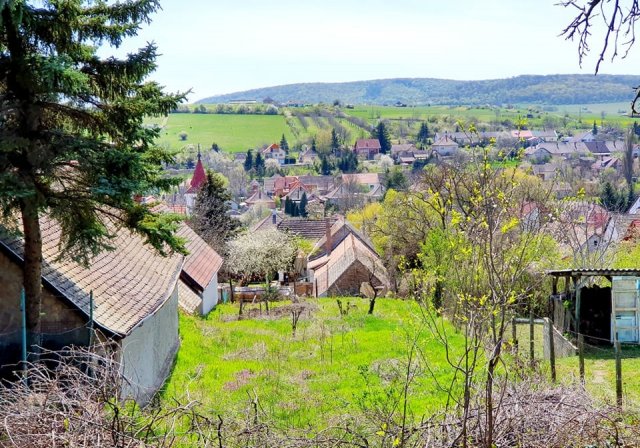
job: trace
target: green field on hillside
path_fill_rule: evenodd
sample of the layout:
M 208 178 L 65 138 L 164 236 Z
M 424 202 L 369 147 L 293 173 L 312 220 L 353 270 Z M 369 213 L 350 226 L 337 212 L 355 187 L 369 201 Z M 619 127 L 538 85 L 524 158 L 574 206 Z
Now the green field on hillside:
M 204 148 L 210 148 L 215 141 L 225 152 L 240 152 L 266 144 L 280 142 L 283 132 L 288 140 L 293 140 L 293 136 L 282 115 L 243 115 L 221 114 L 170 114 L 165 121 L 156 119 L 150 122 L 164 126 L 158 143 L 167 145 L 173 149 L 179 149 L 189 144 L 194 145 L 200 144 Z M 187 139 L 183 142 L 179 136 L 183 132 L 187 133 Z
M 374 315 L 366 315 L 368 303 L 367 299 L 347 298 L 344 303 L 350 302 L 352 307 L 348 315 L 341 316 L 335 299 L 311 299 L 306 303 L 314 309 L 302 315 L 295 336 L 292 336 L 290 303 L 279 303 L 273 317 L 261 316 L 237 321 L 237 305 L 222 305 L 205 318 L 180 316 L 181 346 L 173 372 L 165 389 L 166 396 L 183 395 L 187 389 L 191 398 L 202 402 L 212 415 L 235 415 L 245 412 L 251 399 L 257 397 L 264 412 L 283 424 L 301 428 L 307 426 L 316 427 L 328 424 L 333 419 L 356 411 L 362 406 L 371 406 L 374 402 L 397 392 L 406 368 L 411 338 L 418 338 L 418 346 L 426 356 L 415 364 L 420 372 L 411 389 L 409 408 L 416 418 L 435 410 L 445 404 L 446 394 L 437 388 L 433 375 L 445 383 L 451 379 L 452 369 L 446 364 L 443 348 L 424 327 L 419 306 L 413 301 L 378 299 Z M 460 342 L 454 334 L 451 341 L 455 351 Z
M 540 129 L 554 128 L 559 129 L 566 128 L 569 133 L 590 129 L 594 123 L 622 127 L 628 127 L 636 120 L 622 114 L 631 107 L 629 102 L 559 106 L 516 106 L 508 108 L 500 107 L 432 106 L 404 107 L 359 105 L 352 109 L 342 108 L 341 113 L 366 121 L 370 125 L 374 125 L 381 119 L 392 120 L 392 140 L 397 141 L 396 133 L 403 138 L 414 136 L 420 121 L 428 121 L 431 129 L 457 130 L 459 124 L 466 126 L 471 123 L 478 123 L 480 131 L 496 123 L 508 127 L 520 122 L 529 128 Z M 310 143 L 313 137 L 326 146 L 332 126 L 328 119 L 319 115 L 321 106 L 304 108 L 284 108 L 279 115 L 226 114 L 205 114 L 183 113 L 171 114 L 165 118 L 148 119 L 148 122 L 163 127 L 158 143 L 179 151 L 187 145 L 199 145 L 203 148 L 210 148 L 215 141 L 225 152 L 239 152 L 279 141 L 284 133 L 292 149 L 297 143 Z M 369 138 L 369 131 L 343 118 L 338 118 L 333 108 L 329 107 L 323 111 L 329 111 L 349 134 L 344 144 L 350 146 L 359 138 Z M 179 137 L 182 132 L 187 133 L 187 139 L 183 141 Z M 404 134 L 398 131 L 404 127 Z

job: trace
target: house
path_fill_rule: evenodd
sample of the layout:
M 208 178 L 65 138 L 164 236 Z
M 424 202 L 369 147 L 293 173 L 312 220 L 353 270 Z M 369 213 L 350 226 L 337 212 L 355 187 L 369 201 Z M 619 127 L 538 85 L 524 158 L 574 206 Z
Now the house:
M 585 201 L 567 201 L 559 204 L 558 215 L 554 221 L 545 227 L 545 231 L 554 237 L 558 242 L 565 259 L 573 259 L 575 263 L 582 264 L 586 262 L 599 261 L 606 250 L 618 237 L 612 221 L 612 215 L 600 205 Z
M 335 187 L 335 177 L 328 175 L 320 176 L 322 175 L 301 175 L 297 176 L 298 180 L 308 187 L 311 191 L 318 195 L 323 195 L 325 194 Z
M 303 196 L 306 195 L 307 203 L 321 202 L 321 199 L 316 195 L 307 187 L 303 184 L 299 183 L 283 198 L 284 200 L 289 199 L 294 203 L 299 204 L 302 200 Z
M 446 157 L 453 156 L 457 152 L 459 147 L 458 143 L 449 137 L 447 133 L 444 136 L 437 140 L 431 145 L 431 149 L 437 156 L 442 157 Z
M 585 141 L 584 143 L 588 151 L 598 158 L 603 159 L 611 156 L 612 150 L 606 142 L 600 141 Z
M 298 161 L 299 164 L 308 165 L 312 165 L 317 161 L 319 161 L 319 157 L 317 152 L 309 148 L 306 148 L 305 150 L 301 152 L 299 156 Z
M 460 146 L 468 146 L 472 147 L 480 145 L 486 145 L 501 136 L 506 136 L 507 132 L 497 132 L 482 131 L 478 132 L 454 132 L 436 133 L 434 137 L 434 141 L 438 141 L 446 136 L 450 139 L 456 142 Z
M 535 164 L 540 164 L 545 163 L 550 161 L 553 155 L 549 150 L 544 147 L 535 146 L 531 146 L 526 148 L 524 152 L 525 158 Z
M 354 150 L 359 158 L 363 159 L 370 160 L 374 159 L 376 155 L 380 154 L 381 146 L 379 139 L 358 139 L 354 146 Z
M 556 178 L 560 169 L 559 164 L 549 163 L 545 163 L 541 165 L 533 165 L 531 169 L 534 175 L 545 181 L 552 180 Z
M 275 179 L 272 189 L 271 195 L 275 197 L 281 197 L 285 196 L 294 188 L 300 183 L 298 176 L 280 176 Z
M 382 179 L 379 173 L 346 173 L 341 175 L 341 184 L 347 184 L 351 183 L 363 186 L 366 186 L 367 191 L 370 191 L 382 184 Z
M 618 158 L 614 157 L 603 157 L 602 159 L 598 160 L 591 165 L 591 169 L 593 170 L 596 175 L 609 168 L 616 170 L 616 171 L 620 169 L 622 164 Z
M 188 252 L 180 274 L 178 293 L 179 306 L 187 313 L 198 315 L 206 315 L 219 303 L 218 290 L 218 274 L 223 262 L 222 257 L 187 225 L 183 223 L 176 234 L 185 239 Z
M 326 224 L 325 236 L 316 243 L 307 263 L 308 279 L 312 282 L 315 296 L 320 297 L 339 295 L 358 295 L 362 284 L 366 283 L 382 292 L 390 286 L 386 271 L 380 258 L 371 244 L 354 228 L 343 219 L 339 219 L 332 225 Z
M 277 160 L 280 165 L 284 165 L 286 162 L 286 153 L 278 144 L 274 143 L 261 149 L 260 151 L 265 159 L 265 160 L 269 159 L 273 159 Z
M 558 139 L 558 135 L 555 130 L 545 130 L 539 131 L 533 130 L 531 132 L 533 136 L 541 141 L 546 142 L 556 142 Z
M 398 160 L 399 156 L 406 155 L 412 154 L 419 149 L 413 144 L 396 144 L 391 146 L 391 156 L 394 160 Z
M 269 196 L 263 191 L 261 189 L 256 192 L 244 201 L 248 207 L 253 207 L 260 206 L 266 208 L 271 209 L 275 208 L 275 200 Z
M 184 260 L 183 255 L 160 256 L 135 233 L 109 225 L 116 236 L 110 241 L 113 251 L 103 252 L 90 259 L 89 268 L 61 255 L 60 246 L 62 231 L 57 222 L 46 216 L 41 218 L 43 263 L 42 268 L 43 301 L 42 306 L 42 344 L 46 349 L 57 350 L 69 345 L 88 346 L 94 336 L 100 341 L 109 342 L 120 363 L 125 382 L 123 395 L 132 397 L 142 404 L 147 403 L 167 378 L 179 346 L 178 327 L 178 283 Z M 0 364 L 7 370 L 20 359 L 20 292 L 22 287 L 23 239 L 8 232 L 4 226 L 0 240 L 0 281 L 3 286 L 0 296 Z
M 552 316 L 554 324 L 560 333 L 583 334 L 587 343 L 600 344 L 606 341 L 639 344 L 640 340 L 639 324 L 640 308 L 638 299 L 640 291 L 640 269 L 583 268 L 547 271 L 553 281 L 551 298 Z M 603 287 L 591 281 L 599 276 L 610 281 L 610 286 Z

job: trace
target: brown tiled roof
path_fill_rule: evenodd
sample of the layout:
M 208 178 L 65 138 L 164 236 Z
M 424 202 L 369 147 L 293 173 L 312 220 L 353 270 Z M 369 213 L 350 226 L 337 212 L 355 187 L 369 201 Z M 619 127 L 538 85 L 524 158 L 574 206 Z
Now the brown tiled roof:
M 186 312 L 190 314 L 200 314 L 201 307 L 202 303 L 202 298 L 193 291 L 187 284 L 180 280 L 178 283 L 178 294 L 179 306 Z
M 284 219 L 277 224 L 277 229 L 284 231 L 288 231 L 307 240 L 316 241 L 324 237 L 327 229 L 327 221 L 331 227 L 336 223 L 337 219 L 338 218 L 332 217 L 331 218 L 321 219 L 297 218 L 292 218 Z
M 54 220 L 42 216 L 41 221 L 43 262 L 42 275 L 44 282 L 75 305 L 80 310 L 89 316 L 89 295 L 93 290 L 94 298 L 94 319 L 97 325 L 115 334 L 124 336 L 128 334 L 146 318 L 156 312 L 171 295 L 175 288 L 184 260 L 183 256 L 176 254 L 166 257 L 160 256 L 138 236 L 125 229 L 111 229 L 116 235 L 109 243 L 115 250 L 101 253 L 91 260 L 90 267 L 86 268 L 67 258 L 57 259 L 61 256 L 60 245 L 62 235 L 60 227 Z M 23 252 L 23 242 L 22 238 L 2 236 L 0 240 L 0 244 L 22 260 Z
M 358 139 L 355 144 L 355 148 L 356 150 L 363 149 L 375 149 L 379 150 L 381 149 L 381 145 L 378 139 Z
M 333 285 L 354 263 L 359 262 L 375 276 L 382 285 L 388 285 L 388 280 L 386 275 L 386 271 L 378 255 L 374 252 L 358 238 L 354 234 L 350 234 L 339 243 L 329 255 L 325 255 L 319 259 L 315 260 L 310 266 L 314 271 L 314 276 L 317 286 L 317 294 L 322 295 L 333 286 Z
M 265 192 L 259 190 L 245 200 L 246 203 L 250 205 L 258 203 L 275 204 L 274 200 L 268 196 Z
M 351 174 L 342 174 L 342 182 L 354 182 L 360 184 L 376 184 L 381 182 L 379 173 L 355 173 Z
M 177 233 L 178 236 L 185 238 L 186 242 L 186 247 L 189 253 L 186 257 L 182 271 L 203 290 L 207 287 L 216 275 L 222 265 L 223 261 L 222 257 L 187 225 L 182 223 Z

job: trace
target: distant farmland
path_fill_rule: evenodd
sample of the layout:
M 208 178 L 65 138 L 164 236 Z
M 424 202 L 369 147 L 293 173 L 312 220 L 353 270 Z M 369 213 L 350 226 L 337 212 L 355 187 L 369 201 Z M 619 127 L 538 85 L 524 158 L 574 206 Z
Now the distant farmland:
M 552 128 L 567 132 L 590 129 L 594 122 L 622 127 L 630 126 L 635 119 L 621 113 L 630 109 L 629 103 L 604 103 L 599 104 L 544 106 L 515 105 L 509 108 L 502 107 L 434 106 L 405 107 L 358 105 L 352 108 L 337 109 L 330 106 L 316 106 L 297 108 L 281 108 L 279 115 L 235 114 L 213 114 L 179 113 L 171 114 L 165 119 L 151 119 L 147 122 L 164 126 L 158 143 L 179 151 L 187 145 L 200 145 L 204 149 L 216 143 L 227 153 L 241 152 L 267 144 L 278 143 L 284 133 L 291 148 L 300 143 L 309 144 L 314 137 L 319 148 L 328 148 L 331 128 L 342 129 L 346 134 L 344 144 L 351 147 L 357 138 L 369 138 L 370 128 L 380 120 L 389 120 L 393 143 L 406 139 L 410 141 L 415 138 L 420 122 L 428 122 L 431 133 L 454 130 L 473 122 L 481 128 L 496 126 L 512 128 L 519 122 L 530 128 Z M 188 135 L 184 141 L 179 138 L 182 131 Z
M 195 145 L 199 144 L 204 148 L 210 148 L 213 143 L 217 143 L 225 152 L 239 152 L 265 144 L 279 142 L 283 133 L 290 142 L 294 139 L 283 115 L 231 115 L 209 114 L 188 114 L 170 114 L 163 129 L 158 144 L 165 144 L 174 149 L 179 149 L 187 145 Z M 187 135 L 187 139 L 183 142 L 179 136 L 184 131 Z M 161 124 L 161 120 L 153 120 L 154 123 Z

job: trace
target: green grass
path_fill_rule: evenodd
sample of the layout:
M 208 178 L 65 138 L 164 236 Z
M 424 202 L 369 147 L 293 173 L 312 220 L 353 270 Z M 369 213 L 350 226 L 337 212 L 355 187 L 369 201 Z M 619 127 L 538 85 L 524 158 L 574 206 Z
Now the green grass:
M 249 148 L 255 148 L 264 144 L 279 143 L 283 133 L 290 142 L 294 140 L 293 136 L 282 115 L 242 115 L 220 114 L 170 114 L 165 121 L 156 119 L 148 121 L 158 124 L 164 124 L 158 144 L 167 144 L 171 149 L 178 149 L 190 144 L 195 145 L 199 144 L 204 148 L 209 148 L 215 141 L 225 152 L 240 152 L 245 151 Z M 185 131 L 188 136 L 186 141 L 181 141 L 178 135 Z
M 611 404 L 615 402 L 615 351 L 609 344 L 600 346 L 588 346 L 585 351 L 585 387 L 597 400 Z M 640 369 L 640 347 L 632 345 L 622 345 L 623 401 L 628 408 L 638 409 L 640 405 L 640 378 L 637 374 Z M 579 360 L 577 356 L 556 359 L 557 378 L 559 382 L 567 384 L 579 382 Z M 529 352 L 529 328 L 527 324 L 518 324 L 519 355 L 528 360 Z M 534 353 L 537 360 L 543 360 L 542 325 L 534 325 Z M 549 363 L 542 361 L 542 367 L 549 378 Z
M 611 403 L 615 403 L 615 352 L 611 346 L 604 346 L 592 347 L 585 349 L 585 385 L 588 391 L 592 393 L 595 398 Z M 640 377 L 638 373 L 640 369 L 640 347 L 632 345 L 622 345 L 622 368 L 623 390 L 623 401 L 626 406 L 637 410 L 640 406 Z M 560 359 L 556 362 L 559 381 L 576 381 L 579 377 L 578 356 Z
M 342 299 L 356 305 L 347 316 L 340 317 L 335 299 L 311 299 L 318 306 L 311 316 L 304 314 L 299 323 L 296 336 L 292 336 L 290 315 L 287 311 L 279 318 L 260 318 L 237 321 L 237 305 L 222 305 L 205 318 L 180 316 L 180 332 L 182 343 L 173 372 L 165 389 L 165 396 L 182 395 L 188 389 L 191 397 L 200 400 L 212 415 L 246 412 L 250 396 L 257 396 L 262 409 L 281 423 L 298 427 L 321 427 L 337 417 L 358 409 L 359 403 L 372 402 L 394 389 L 393 371 L 402 371 L 410 344 L 406 341 L 420 332 L 419 346 L 427 356 L 421 363 L 423 370 L 411 388 L 410 409 L 418 417 L 442 406 L 447 396 L 436 387 L 432 374 L 426 370 L 426 363 L 439 380 L 450 380 L 452 372 L 445 361 L 443 349 L 421 325 L 420 309 L 414 301 L 378 299 L 374 315 L 366 315 L 368 303 L 365 299 Z

